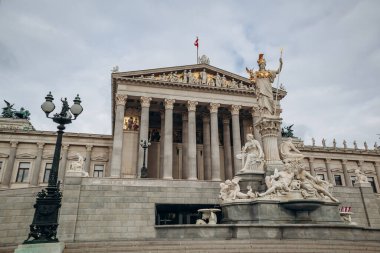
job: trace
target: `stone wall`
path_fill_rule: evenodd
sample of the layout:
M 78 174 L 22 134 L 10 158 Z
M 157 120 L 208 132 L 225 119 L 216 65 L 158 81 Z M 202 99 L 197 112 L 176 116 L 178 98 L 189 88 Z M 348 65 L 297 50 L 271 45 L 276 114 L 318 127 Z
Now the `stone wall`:
M 16 244 L 21 243 L 26 240 L 29 232 L 29 226 L 32 222 L 33 218 L 34 210 L 33 206 L 35 203 L 37 193 L 43 188 L 41 187 L 29 187 L 31 188 L 17 189 L 11 189 L 0 191 L 0 246 L 11 244 Z
M 188 204 L 214 204 L 218 202 L 217 197 L 219 193 L 219 182 L 204 181 L 136 179 L 84 178 L 66 178 L 64 188 L 62 205 L 60 216 L 58 236 L 61 241 L 69 242 L 78 241 L 95 241 L 128 240 L 148 238 L 156 239 L 155 218 L 155 203 Z M 0 191 L 0 247 L 9 244 L 18 244 L 25 240 L 28 234 L 34 211 L 33 206 L 36 194 L 41 188 L 36 187 L 25 189 L 9 189 Z M 341 202 L 343 206 L 352 206 L 353 216 L 353 221 L 357 222 L 359 226 L 368 226 L 368 219 L 372 227 L 380 227 L 379 213 L 380 201 L 375 194 L 371 193 L 371 188 L 361 188 L 335 187 L 334 194 Z

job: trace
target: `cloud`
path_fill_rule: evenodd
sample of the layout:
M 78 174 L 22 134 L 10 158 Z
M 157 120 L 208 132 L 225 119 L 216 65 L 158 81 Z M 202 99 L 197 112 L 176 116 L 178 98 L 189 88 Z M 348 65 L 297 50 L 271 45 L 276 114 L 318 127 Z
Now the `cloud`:
M 26 1 L 2 1 L 0 7 L 0 59 L 1 97 L 29 109 L 32 113 L 32 122 L 38 130 L 54 130 L 54 124 L 46 120 L 39 107 L 47 92 L 51 90 L 57 99 L 66 95 L 71 101 L 78 92 L 83 100 L 84 111 L 77 121 L 68 127 L 68 131 L 99 133 L 111 133 L 110 71 L 115 64 L 124 71 L 181 65 L 196 63 L 194 43 L 195 35 L 200 37 L 200 54 L 206 53 L 214 66 L 243 75 L 245 66 L 256 67 L 257 53 L 264 52 L 270 69 L 278 68 L 279 48 L 284 47 L 284 67 L 279 80 L 287 87 L 288 95 L 282 102 L 284 123 L 294 124 L 295 134 L 311 144 L 311 136 L 318 140 L 325 138 L 331 143 L 334 137 L 340 144 L 344 138 L 351 144 L 355 139 L 360 144 L 366 140 L 371 145 L 376 141 L 379 123 L 378 109 L 380 105 L 377 75 L 380 69 L 380 32 L 376 24 L 380 23 L 378 12 L 380 1 L 272 1 L 264 3 L 260 1 L 205 1 L 195 0 L 190 3 L 181 1 L 70 1 L 61 2 L 38 0 Z

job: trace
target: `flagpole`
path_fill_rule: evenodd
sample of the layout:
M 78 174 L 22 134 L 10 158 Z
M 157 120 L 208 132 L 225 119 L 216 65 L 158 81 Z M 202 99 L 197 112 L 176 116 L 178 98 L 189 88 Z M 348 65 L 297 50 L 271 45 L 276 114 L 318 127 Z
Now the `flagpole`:
M 197 62 L 196 60 L 197 64 L 199 63 L 199 59 L 198 54 L 199 46 L 198 35 L 196 41 L 197 39 Z
M 273 114 L 275 115 L 276 111 L 278 94 L 279 83 L 280 77 L 280 73 L 282 72 L 278 73 L 277 85 L 276 90 L 275 102 L 274 106 L 274 110 Z M 283 48 L 281 48 L 280 53 L 280 58 L 282 58 L 283 50 Z
M 198 53 L 198 49 L 199 49 L 197 45 L 197 65 L 199 62 Z

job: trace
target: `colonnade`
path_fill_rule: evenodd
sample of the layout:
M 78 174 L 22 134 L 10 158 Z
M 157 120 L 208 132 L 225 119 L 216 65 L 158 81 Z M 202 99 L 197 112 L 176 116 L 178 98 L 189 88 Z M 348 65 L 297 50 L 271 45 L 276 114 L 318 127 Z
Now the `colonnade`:
M 220 166 L 219 133 L 221 130 L 218 123 L 220 114 L 218 114 L 221 105 L 218 103 L 210 103 L 206 105 L 208 112 L 202 112 L 204 165 L 205 179 L 217 181 L 221 180 Z M 181 102 L 186 104 L 187 111 L 182 114 L 182 177 L 186 179 L 193 180 L 197 180 L 196 147 L 196 115 L 198 102 L 191 100 Z M 236 154 L 240 153 L 242 145 L 241 140 L 241 130 L 239 116 L 241 105 L 227 105 L 231 115 L 224 115 L 221 120 L 223 125 L 224 153 L 224 161 L 226 177 L 231 179 L 233 175 L 233 168 L 240 171 L 241 165 L 241 160 L 236 159 Z M 167 179 L 173 179 L 173 112 L 175 99 L 168 98 L 163 101 L 164 108 L 161 111 L 161 118 L 160 161 L 160 178 Z M 125 107 L 127 99 L 127 95 L 116 95 L 115 114 L 114 140 L 111 170 L 111 176 L 116 177 L 121 176 L 122 139 L 124 116 Z M 139 133 L 139 140 L 147 140 L 149 131 L 149 109 L 152 98 L 143 96 L 139 98 L 141 106 Z M 143 149 L 139 147 L 138 156 L 137 170 L 136 174 L 138 178 L 141 174 L 140 169 L 143 163 Z M 232 144 L 230 133 L 230 119 L 232 122 Z

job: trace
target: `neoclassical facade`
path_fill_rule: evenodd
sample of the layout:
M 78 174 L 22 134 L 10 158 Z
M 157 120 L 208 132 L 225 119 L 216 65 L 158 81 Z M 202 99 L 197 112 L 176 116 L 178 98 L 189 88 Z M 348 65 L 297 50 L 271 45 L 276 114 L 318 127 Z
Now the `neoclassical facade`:
M 112 76 L 112 135 L 64 133 L 59 178 L 64 181 L 65 172 L 76 159 L 78 154 L 85 158 L 84 170 L 92 177 L 129 178 L 140 178 L 143 163 L 144 151 L 140 144 L 143 139 L 150 142 L 146 157 L 149 178 L 169 180 L 175 179 L 220 181 L 233 177 L 242 167 L 241 160 L 236 158 L 246 140 L 245 136 L 251 132 L 264 148 L 266 164 L 276 165 L 280 160 L 278 153 L 273 153 L 271 146 L 281 144 L 281 108 L 280 101 L 287 95 L 284 89 L 271 89 L 275 98 L 274 107 L 275 120 L 261 116 L 255 90 L 249 79 L 207 64 L 192 65 L 124 72 L 113 71 Z M 46 184 L 52 161 L 56 135 L 52 132 L 34 130 L 32 127 L 25 128 L 26 120 L 2 119 L 0 123 L 0 179 L 2 188 L 19 188 Z M 379 192 L 380 172 L 380 150 L 320 146 L 304 146 L 300 139 L 293 140 L 305 156 L 303 162 L 312 175 L 317 175 L 329 181 L 335 185 L 352 187 L 354 170 L 358 168 L 366 174 L 375 192 Z

